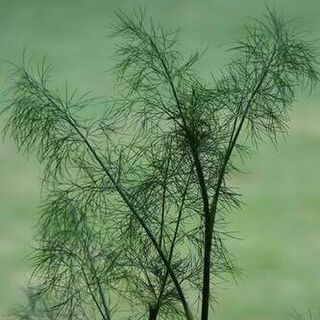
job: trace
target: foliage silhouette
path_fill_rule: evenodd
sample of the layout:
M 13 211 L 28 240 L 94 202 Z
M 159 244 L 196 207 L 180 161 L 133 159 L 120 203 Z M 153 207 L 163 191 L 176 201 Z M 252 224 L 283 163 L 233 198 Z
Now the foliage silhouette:
M 219 77 L 212 76 L 212 81 L 208 84 L 197 76 L 193 67 L 202 55 L 197 52 L 185 58 L 176 47 L 180 34 L 146 22 L 142 10 L 129 16 L 122 12 L 116 13 L 116 21 L 112 28 L 112 36 L 118 39 L 116 50 L 117 63 L 114 70 L 123 94 L 102 105 L 104 113 L 98 120 L 84 117 L 86 108 L 102 103 L 95 99 L 66 90 L 64 96 L 49 88 L 50 70 L 45 61 L 33 69 L 25 58 L 21 66 L 14 66 L 11 79 L 12 101 L 5 110 L 8 116 L 5 132 L 11 135 L 20 150 L 26 153 L 35 152 L 44 165 L 42 214 L 38 226 L 38 247 L 34 256 L 33 288 L 30 294 L 31 312 L 17 311 L 16 316 L 21 319 L 37 319 L 39 312 L 44 314 L 44 318 L 77 319 L 110 319 L 121 310 L 129 308 L 129 319 L 194 319 L 198 305 L 202 320 L 208 320 L 210 302 L 216 301 L 216 282 L 230 274 L 235 277 L 238 272 L 233 258 L 224 245 L 224 240 L 231 235 L 225 228 L 228 211 L 241 207 L 239 196 L 227 183 L 229 176 L 237 170 L 235 158 L 236 153 L 243 157 L 262 141 L 268 138 L 276 145 L 278 135 L 286 133 L 289 106 L 294 101 L 296 88 L 313 89 L 318 80 L 318 58 L 313 42 L 305 41 L 291 24 L 269 9 L 263 20 L 255 20 L 247 29 L 247 37 L 232 48 L 233 57 Z

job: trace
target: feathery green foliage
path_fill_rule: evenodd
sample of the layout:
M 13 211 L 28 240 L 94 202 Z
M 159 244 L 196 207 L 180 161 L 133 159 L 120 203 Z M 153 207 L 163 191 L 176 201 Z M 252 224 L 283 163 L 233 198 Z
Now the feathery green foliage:
M 295 99 L 294 93 L 297 87 L 313 89 L 318 80 L 318 57 L 312 42 L 304 41 L 291 24 L 269 9 L 264 19 L 247 27 L 247 37 L 234 46 L 232 59 L 219 77 L 213 76 L 209 84 L 197 76 L 194 66 L 201 56 L 198 52 L 186 58 L 176 48 L 180 34 L 146 22 L 142 11 L 130 16 L 118 11 L 112 34 L 118 40 L 116 50 L 117 63 L 114 70 L 123 94 L 103 105 L 104 115 L 98 119 L 85 119 L 83 110 L 100 102 L 85 95 L 79 96 L 74 92 L 61 95 L 49 87 L 50 70 L 45 61 L 34 70 L 26 62 L 14 68 L 11 87 L 12 101 L 6 110 L 9 114 L 6 130 L 14 139 L 19 149 L 27 153 L 35 151 L 44 167 L 42 215 L 39 222 L 38 247 L 34 256 L 34 286 L 32 298 L 45 302 L 46 309 L 54 319 L 98 319 L 110 320 L 130 304 L 129 319 L 195 319 L 198 305 L 202 320 L 208 320 L 210 302 L 216 301 L 216 283 L 230 274 L 235 277 L 238 271 L 234 263 L 234 258 L 224 246 L 225 238 L 231 236 L 225 228 L 228 212 L 241 206 L 240 198 L 227 183 L 229 176 L 237 169 L 234 159 L 236 153 L 245 156 L 251 149 L 267 137 L 275 144 L 279 135 L 286 133 L 289 106 Z

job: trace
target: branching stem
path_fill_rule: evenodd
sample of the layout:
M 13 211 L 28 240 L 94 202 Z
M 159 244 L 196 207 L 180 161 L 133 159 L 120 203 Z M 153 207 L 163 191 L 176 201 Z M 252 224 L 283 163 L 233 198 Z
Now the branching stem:
M 79 135 L 87 146 L 90 152 L 109 178 L 117 191 L 130 210 L 136 218 L 142 227 L 153 244 L 163 262 L 168 270 L 169 273 L 180 297 L 183 306 L 188 320 L 192 320 L 193 318 L 180 284 L 174 273 L 168 260 L 159 245 L 157 241 L 145 222 L 140 216 L 139 214 L 131 203 L 127 195 L 116 182 L 116 181 L 111 174 L 88 140 L 81 132 L 73 119 L 69 117 L 70 124 Z

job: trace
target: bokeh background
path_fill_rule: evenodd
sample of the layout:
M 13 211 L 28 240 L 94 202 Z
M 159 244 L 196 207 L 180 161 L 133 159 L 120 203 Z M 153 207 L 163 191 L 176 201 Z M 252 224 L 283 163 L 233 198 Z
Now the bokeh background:
M 220 302 L 215 309 L 215 319 L 276 320 L 291 319 L 294 309 L 304 312 L 309 309 L 317 310 L 320 306 L 320 169 L 320 91 L 318 88 L 311 97 L 301 91 L 293 108 L 288 138 L 279 141 L 278 150 L 268 143 L 262 145 L 242 167 L 245 173 L 235 177 L 233 183 L 243 195 L 242 199 L 246 204 L 242 211 L 232 214 L 230 229 L 238 231 L 241 241 L 232 241 L 229 246 L 238 259 L 238 265 L 244 269 L 244 276 L 233 282 L 220 284 L 219 297 Z M 108 72 L 113 63 L 111 40 L 107 38 L 108 26 L 113 20 L 114 9 L 130 10 L 142 5 L 156 21 L 171 28 L 181 27 L 182 32 L 181 47 L 185 52 L 208 48 L 206 54 L 198 66 L 201 77 L 209 79 L 210 71 L 216 73 L 228 60 L 227 50 L 235 39 L 239 38 L 244 32 L 243 25 L 248 22 L 248 17 L 260 17 L 265 11 L 265 4 L 274 6 L 289 18 L 300 17 L 296 22 L 297 27 L 304 29 L 314 38 L 320 38 L 320 0 L 284 0 L 270 1 L 262 0 L 143 0 L 0 0 L 0 105 L 5 105 L 3 93 L 7 85 L 7 78 L 10 67 L 6 61 L 21 62 L 23 49 L 36 61 L 46 55 L 54 70 L 53 84 L 62 88 L 67 80 L 70 86 L 85 90 L 92 89 L 95 95 L 112 95 L 112 76 Z M 0 142 L 0 319 L 5 319 L 7 313 L 13 305 L 24 300 L 21 291 L 31 270 L 28 254 L 32 251 L 33 228 L 39 212 L 41 168 L 33 157 L 26 158 L 18 154 L 12 142 L 8 139 Z M 1 128 L 4 122 L 0 119 Z

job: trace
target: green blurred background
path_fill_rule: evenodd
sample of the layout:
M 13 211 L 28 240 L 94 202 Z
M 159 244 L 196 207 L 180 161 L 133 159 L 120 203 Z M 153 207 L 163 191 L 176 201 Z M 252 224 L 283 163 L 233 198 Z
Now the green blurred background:
M 320 89 L 310 97 L 301 92 L 292 109 L 292 120 L 287 141 L 280 141 L 278 151 L 270 144 L 263 145 L 242 168 L 247 173 L 237 176 L 233 181 L 233 185 L 237 186 L 247 204 L 240 213 L 233 213 L 230 229 L 238 231 L 243 240 L 230 243 L 231 249 L 238 258 L 238 263 L 245 271 L 245 276 L 238 279 L 238 283 L 221 283 L 219 293 L 220 302 L 215 309 L 215 319 L 280 320 L 291 318 L 294 308 L 302 312 L 320 307 L 320 278 L 319 274 L 320 254 L 320 170 L 320 111 L 319 105 Z M 309 30 L 314 39 L 320 36 L 320 0 L 281 0 L 270 2 L 263 0 L 158 0 L 131 1 L 117 0 L 0 0 L 0 83 L 1 93 L 6 87 L 7 76 L 10 69 L 6 61 L 21 62 L 23 49 L 36 61 L 46 55 L 54 70 L 54 84 L 62 88 L 67 80 L 70 85 L 84 90 L 93 89 L 93 95 L 113 94 L 112 76 L 107 71 L 112 65 L 112 41 L 107 38 L 108 24 L 112 23 L 114 9 L 131 10 L 139 5 L 146 8 L 147 14 L 162 24 L 171 28 L 180 27 L 182 31 L 181 48 L 187 52 L 208 47 L 207 53 L 197 67 L 203 78 L 209 78 L 211 71 L 216 72 L 229 60 L 226 51 L 232 42 L 244 33 L 243 26 L 248 20 L 248 16 L 259 17 L 265 12 L 265 3 L 274 6 L 288 18 L 301 17 L 296 21 L 297 27 Z M 5 315 L 14 304 L 22 301 L 21 289 L 25 284 L 30 268 L 27 256 L 31 251 L 33 229 L 38 213 L 41 169 L 34 158 L 27 159 L 16 152 L 16 148 L 10 140 L 0 143 L 0 319 L 5 319 Z M 4 105 L 2 93 L 0 99 Z

